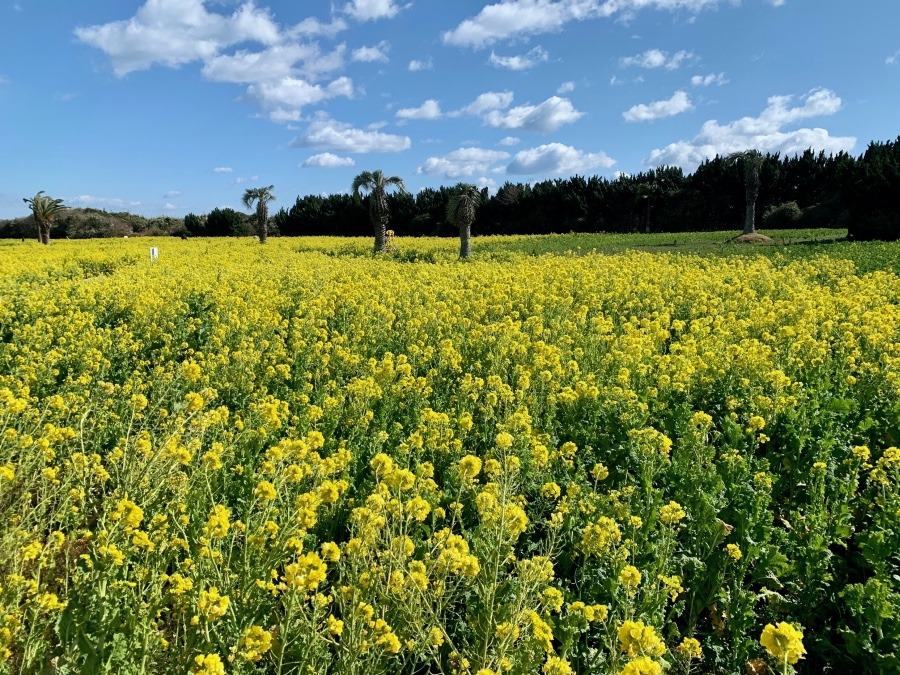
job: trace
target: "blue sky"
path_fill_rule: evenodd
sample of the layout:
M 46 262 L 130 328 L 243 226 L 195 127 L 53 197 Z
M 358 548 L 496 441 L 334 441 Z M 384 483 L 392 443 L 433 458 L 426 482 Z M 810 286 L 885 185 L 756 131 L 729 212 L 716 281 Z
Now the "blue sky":
M 410 191 L 464 181 L 497 188 L 507 180 L 527 182 L 576 174 L 613 176 L 668 163 L 692 170 L 705 157 L 750 148 L 790 154 L 808 148 L 861 153 L 870 140 L 896 139 L 900 131 L 900 4 L 893 0 L 503 0 L 491 3 L 456 0 L 233 1 L 229 0 L 0 0 L 0 219 L 28 214 L 22 198 L 42 189 L 72 205 L 157 215 L 201 214 L 221 205 L 239 208 L 244 188 L 274 184 L 278 206 L 290 206 L 297 195 L 347 191 L 357 172 L 378 169 L 404 177 Z

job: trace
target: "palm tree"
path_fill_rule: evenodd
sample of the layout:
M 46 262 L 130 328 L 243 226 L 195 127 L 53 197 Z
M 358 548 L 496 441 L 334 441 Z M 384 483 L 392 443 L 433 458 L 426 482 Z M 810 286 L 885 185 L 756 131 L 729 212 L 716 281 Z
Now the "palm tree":
M 256 228 L 260 243 L 265 244 L 267 240 L 268 230 L 267 226 L 268 220 L 268 210 L 267 206 L 268 202 L 277 199 L 273 193 L 274 185 L 266 187 L 254 188 L 249 188 L 245 190 L 242 200 L 246 208 L 252 208 L 255 201 L 256 203 Z
M 743 234 L 752 234 L 756 233 L 755 220 L 756 203 L 761 184 L 760 173 L 765 158 L 758 150 L 753 149 L 734 153 L 726 156 L 726 162 L 733 165 L 740 165 L 743 170 L 744 178 L 746 207 Z
M 33 198 L 23 198 L 24 202 L 28 203 L 38 227 L 39 237 L 39 241 L 45 245 L 49 245 L 50 241 L 50 229 L 52 222 L 52 218 L 61 211 L 68 208 L 62 204 L 63 199 L 53 199 L 48 196 L 45 196 L 43 191 L 39 191 Z
M 356 176 L 352 185 L 352 191 L 355 198 L 361 200 L 363 193 L 368 194 L 369 204 L 369 215 L 373 226 L 375 240 L 374 249 L 377 254 L 386 251 L 386 232 L 389 215 L 386 193 L 389 188 L 395 188 L 406 194 L 406 189 L 402 178 L 396 176 L 386 177 L 380 169 L 373 172 L 365 171 Z
M 460 259 L 464 260 L 469 258 L 471 254 L 471 227 L 475 219 L 477 208 L 481 201 L 481 193 L 475 185 L 464 183 L 460 183 L 456 188 L 448 203 L 447 210 L 447 221 L 458 226 L 460 239 Z

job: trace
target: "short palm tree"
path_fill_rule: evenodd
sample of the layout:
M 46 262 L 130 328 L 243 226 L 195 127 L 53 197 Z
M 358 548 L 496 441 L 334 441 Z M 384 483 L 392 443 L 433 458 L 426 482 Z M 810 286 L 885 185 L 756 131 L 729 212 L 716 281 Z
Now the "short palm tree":
M 267 222 L 268 224 L 268 202 L 277 199 L 273 193 L 274 185 L 267 186 L 269 187 L 251 188 L 246 189 L 242 199 L 243 203 L 248 209 L 253 207 L 254 201 L 256 204 L 256 212 L 255 216 L 257 233 L 260 243 L 266 244 L 268 232 Z
M 389 212 L 386 193 L 389 188 L 395 188 L 404 194 L 406 190 L 403 179 L 397 176 L 386 177 L 380 169 L 373 172 L 365 171 L 356 176 L 352 185 L 352 191 L 355 199 L 361 199 L 363 194 L 367 194 L 369 199 L 369 216 L 373 226 L 375 239 L 374 248 L 376 253 L 385 252 L 387 247 L 386 229 L 389 218 Z
M 38 227 L 39 241 L 45 245 L 49 245 L 50 241 L 50 228 L 52 224 L 52 220 L 54 215 L 67 208 L 62 203 L 63 199 L 53 199 L 45 195 L 43 191 L 39 191 L 33 198 L 23 198 L 24 202 L 28 203 Z
M 460 244 L 460 252 L 459 257 L 464 260 L 469 258 L 471 254 L 471 227 L 475 219 L 477 208 L 481 201 L 481 193 L 475 185 L 464 183 L 460 183 L 455 189 L 448 203 L 447 210 L 447 220 L 459 228 Z
M 743 234 L 752 234 L 756 232 L 755 221 L 756 204 L 761 184 L 760 172 L 765 158 L 758 150 L 753 149 L 730 154 L 726 159 L 728 163 L 741 166 L 744 175 L 745 197 L 746 204 Z

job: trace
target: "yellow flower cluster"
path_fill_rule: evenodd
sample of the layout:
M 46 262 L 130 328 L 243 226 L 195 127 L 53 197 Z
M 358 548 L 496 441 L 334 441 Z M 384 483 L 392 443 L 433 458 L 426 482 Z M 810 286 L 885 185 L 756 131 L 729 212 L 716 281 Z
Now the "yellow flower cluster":
M 168 253 L 152 266 L 145 262 L 146 241 L 57 242 L 38 251 L 18 242 L 0 245 L 0 581 L 0 671 L 38 672 L 54 662 L 74 672 L 274 672 L 301 663 L 310 672 L 574 673 L 601 670 L 629 675 L 657 675 L 730 650 L 792 666 L 806 654 L 798 625 L 815 625 L 792 592 L 809 587 L 797 575 L 822 561 L 805 558 L 803 537 L 778 537 L 777 527 L 809 534 L 833 551 L 856 551 L 882 589 L 894 589 L 892 550 L 900 504 L 900 450 L 887 444 L 900 392 L 900 306 L 891 272 L 861 273 L 840 257 L 793 260 L 778 253 L 728 257 L 647 254 L 531 256 L 505 248 L 521 240 L 495 240 L 496 256 L 459 265 L 438 255 L 434 264 L 367 257 L 351 241 L 272 240 L 264 248 L 241 241 L 153 241 Z M 764 593 L 760 580 L 779 577 L 781 623 L 769 624 L 741 599 Z M 850 598 L 823 567 L 824 598 Z M 89 655 L 72 626 L 90 627 L 98 653 Z M 717 608 L 694 604 L 700 597 L 716 597 Z M 697 626 L 697 637 L 680 638 L 684 626 Z M 736 615 L 751 634 L 735 635 Z M 420 243 L 439 253 L 444 242 Z

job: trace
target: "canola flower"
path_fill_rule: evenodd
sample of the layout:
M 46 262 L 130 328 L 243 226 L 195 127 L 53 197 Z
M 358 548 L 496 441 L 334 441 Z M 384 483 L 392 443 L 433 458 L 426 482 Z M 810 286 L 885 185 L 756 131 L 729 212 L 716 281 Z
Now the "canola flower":
M 504 256 L 459 266 L 449 260 L 411 264 L 329 251 L 318 241 L 273 240 L 264 253 L 239 241 L 188 242 L 153 266 L 143 264 L 144 241 L 58 242 L 37 257 L 17 242 L 0 247 L 0 545 L 0 673 L 38 671 L 53 661 L 73 671 L 251 673 L 305 661 L 310 672 L 394 673 L 401 669 L 549 673 L 591 672 L 598 661 L 630 675 L 662 672 L 664 664 L 738 672 L 767 653 L 783 671 L 830 639 L 829 658 L 851 660 L 846 640 L 867 640 L 886 651 L 898 636 L 876 632 L 860 610 L 894 589 L 896 516 L 900 509 L 900 450 L 884 442 L 900 391 L 900 312 L 893 273 L 860 274 L 848 260 L 664 255 Z M 858 551 L 868 583 L 846 585 L 805 533 L 833 552 Z M 697 592 L 716 598 L 714 607 L 694 607 L 709 632 L 668 645 L 662 639 L 683 630 Z M 775 605 L 746 605 L 777 577 L 783 598 Z M 64 625 L 90 626 L 98 652 L 90 654 Z M 830 626 L 839 622 L 807 647 L 797 626 Z M 126 633 L 130 649 L 114 647 Z
M 767 624 L 763 630 L 759 641 L 769 654 L 780 662 L 793 665 L 803 658 L 806 653 L 803 643 L 803 632 L 790 623 L 780 621 L 777 625 Z

